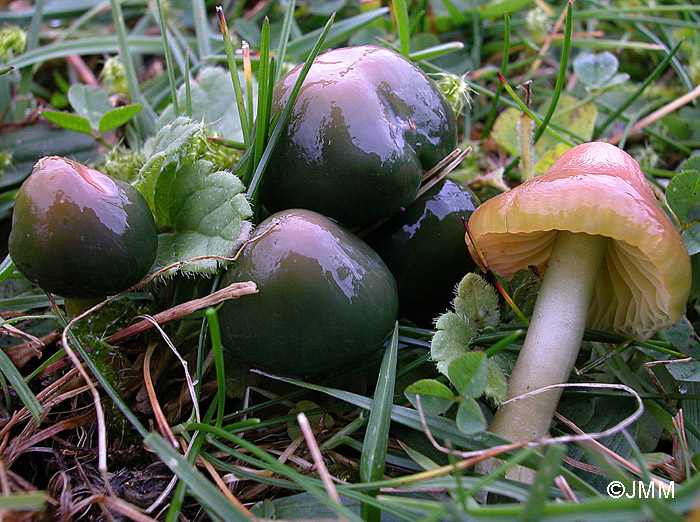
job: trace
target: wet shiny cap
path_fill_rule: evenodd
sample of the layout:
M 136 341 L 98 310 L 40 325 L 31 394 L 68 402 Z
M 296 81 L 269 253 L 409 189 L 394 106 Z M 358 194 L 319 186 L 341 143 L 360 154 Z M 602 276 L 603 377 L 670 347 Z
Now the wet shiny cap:
M 469 221 L 469 227 L 475 242 L 492 270 L 499 275 L 510 277 L 518 270 L 533 267 L 545 272 L 557 231 L 561 230 L 609 237 L 603 266 L 597 279 L 588 317 L 588 327 L 617 333 L 623 336 L 639 340 L 648 339 L 658 330 L 677 321 L 683 313 L 689 295 L 691 280 L 690 260 L 683 239 L 656 198 L 637 162 L 624 151 L 610 144 L 595 141 L 569 149 L 546 173 L 484 203 L 473 213 Z

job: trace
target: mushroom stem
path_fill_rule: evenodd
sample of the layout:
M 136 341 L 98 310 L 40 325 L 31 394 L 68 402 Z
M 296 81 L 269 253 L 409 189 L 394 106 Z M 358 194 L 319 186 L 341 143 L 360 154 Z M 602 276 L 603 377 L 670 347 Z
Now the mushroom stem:
M 104 300 L 104 298 L 64 298 L 64 304 L 68 318 L 72 318 L 84 312 Z
M 605 255 L 607 239 L 602 236 L 559 231 L 557 235 L 543 280 L 527 335 L 510 377 L 509 388 L 509 399 L 551 385 L 566 382 L 573 368 L 581 343 L 595 283 Z M 497 411 L 490 428 L 491 432 L 512 441 L 539 439 L 547 435 L 561 392 L 559 388 L 505 404 Z

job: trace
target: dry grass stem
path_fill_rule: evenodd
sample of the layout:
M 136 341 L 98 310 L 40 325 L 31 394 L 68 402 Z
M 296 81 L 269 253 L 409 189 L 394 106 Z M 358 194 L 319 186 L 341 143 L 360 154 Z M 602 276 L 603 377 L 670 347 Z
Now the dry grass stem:
M 144 383 L 148 396 L 150 404 L 160 432 L 175 448 L 179 447 L 176 439 L 164 415 L 156 394 L 151 375 L 151 359 L 156 346 L 155 342 L 148 345 L 145 355 L 143 369 Z
M 700 84 L 693 89 L 684 95 L 683 95 L 638 121 L 635 125 L 632 126 L 627 135 L 634 135 L 652 123 L 673 112 L 692 101 L 696 98 L 700 96 Z M 620 142 L 626 133 L 622 132 L 613 137 L 609 141 L 609 143 L 616 144 Z
M 231 299 L 250 294 L 257 293 L 257 286 L 252 282 L 241 282 L 232 284 L 205 297 L 186 302 L 154 315 L 152 318 L 156 323 L 160 325 L 173 320 L 178 319 L 199 310 L 216 305 L 226 300 Z M 153 321 L 149 320 L 143 320 L 120 331 L 114 334 L 107 339 L 107 344 L 117 344 L 131 337 L 154 327 Z
M 326 466 L 310 425 L 307 418 L 303 412 L 297 415 L 297 420 L 310 451 L 313 460 L 317 471 L 323 483 L 327 493 L 331 499 L 339 505 L 342 505 L 342 503 L 329 472 Z

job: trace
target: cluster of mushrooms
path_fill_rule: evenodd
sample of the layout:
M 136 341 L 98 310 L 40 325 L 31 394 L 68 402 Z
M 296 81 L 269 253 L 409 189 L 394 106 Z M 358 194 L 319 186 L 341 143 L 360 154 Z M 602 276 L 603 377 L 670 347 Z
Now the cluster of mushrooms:
M 544 174 L 477 206 L 469 190 L 445 180 L 430 203 L 414 201 L 424 173 L 456 147 L 456 117 L 434 83 L 408 60 L 387 49 L 369 46 L 334 50 L 319 56 L 310 70 L 262 183 L 261 201 L 272 214 L 260 224 L 239 259 L 228 268 L 223 283 L 253 280 L 260 293 L 226 303 L 220 312 L 225 346 L 235 358 L 270 372 L 302 377 L 343 368 L 371 355 L 387 340 L 400 310 L 408 315 L 410 298 L 420 306 L 433 284 L 420 286 L 427 270 L 439 275 L 456 266 L 459 272 L 439 284 L 449 291 L 470 262 L 459 217 L 469 218 L 472 257 L 486 260 L 491 270 L 507 279 L 521 269 L 534 268 L 544 277 L 528 333 L 510 379 L 511 398 L 568 380 L 586 327 L 644 340 L 682 316 L 690 287 L 690 262 L 684 243 L 635 161 L 621 149 L 605 143 L 587 143 L 570 149 Z M 9 251 L 16 266 L 26 277 L 48 291 L 65 297 L 67 303 L 118 293 L 147 275 L 157 251 L 157 230 L 147 204 L 133 187 L 67 159 L 51 157 L 41 159 L 17 195 Z M 552 390 L 505 404 L 496 414 L 490 430 L 510 440 L 539 439 L 547 434 L 561 390 Z M 274 108 L 283 108 L 299 73 L 299 67 L 281 79 L 274 92 Z M 366 238 L 381 255 L 345 227 L 364 227 L 389 218 L 374 237 Z M 438 224 L 421 242 L 434 241 L 430 250 L 409 242 L 423 221 Z M 423 272 L 405 267 L 408 260 Z M 398 243 L 404 250 L 392 250 L 391 243 Z

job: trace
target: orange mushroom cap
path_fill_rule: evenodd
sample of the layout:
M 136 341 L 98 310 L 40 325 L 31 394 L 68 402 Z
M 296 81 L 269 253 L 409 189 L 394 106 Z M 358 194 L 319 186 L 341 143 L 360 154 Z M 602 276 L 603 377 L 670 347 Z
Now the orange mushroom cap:
M 658 330 L 677 321 L 684 312 L 691 285 L 690 260 L 683 239 L 656 198 L 637 162 L 623 150 L 601 141 L 576 146 L 564 153 L 547 172 L 485 202 L 473 213 L 469 221 L 470 233 L 493 272 L 509 278 L 517 271 L 533 266 L 545 271 L 557 231 L 562 230 L 608 237 L 604 263 L 596 281 L 587 323 L 590 328 L 618 333 L 623 336 L 639 340 L 648 339 Z

